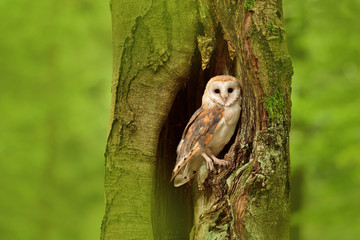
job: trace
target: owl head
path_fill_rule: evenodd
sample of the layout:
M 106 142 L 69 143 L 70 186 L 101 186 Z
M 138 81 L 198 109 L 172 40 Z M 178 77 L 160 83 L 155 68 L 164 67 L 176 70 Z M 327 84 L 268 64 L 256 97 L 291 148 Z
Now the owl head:
M 207 84 L 202 100 L 202 106 L 209 108 L 215 107 L 216 105 L 224 107 L 228 107 L 240 102 L 240 92 L 241 94 L 240 82 L 235 77 L 227 75 L 222 75 L 211 78 Z

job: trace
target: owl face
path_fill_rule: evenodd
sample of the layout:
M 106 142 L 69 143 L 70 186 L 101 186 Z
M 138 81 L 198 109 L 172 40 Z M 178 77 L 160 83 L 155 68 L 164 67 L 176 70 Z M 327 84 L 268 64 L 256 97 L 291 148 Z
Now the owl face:
M 212 107 L 216 104 L 221 106 L 228 107 L 239 101 L 240 95 L 240 85 L 239 81 L 235 78 L 231 76 L 224 75 L 222 76 L 217 76 L 211 79 L 208 83 L 206 87 L 205 93 L 203 97 L 203 106 L 207 106 Z

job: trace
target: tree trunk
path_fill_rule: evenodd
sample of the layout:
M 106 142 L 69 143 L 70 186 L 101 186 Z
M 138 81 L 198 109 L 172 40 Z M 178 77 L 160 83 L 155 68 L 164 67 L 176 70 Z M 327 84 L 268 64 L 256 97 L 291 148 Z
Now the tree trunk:
M 131 1 L 113 0 L 111 4 L 113 28 L 114 62 L 110 127 L 105 156 L 105 186 L 106 204 L 100 239 L 197 239 L 273 239 L 280 240 L 289 238 L 289 150 L 291 62 L 287 52 L 282 13 L 281 0 L 210 1 L 206 0 L 175 0 Z M 209 173 L 207 179 L 201 174 L 187 186 L 175 189 L 169 181 L 176 157 L 176 147 L 185 126 L 191 115 L 201 104 L 201 97 L 206 83 L 213 75 L 228 74 L 240 79 L 242 87 L 242 110 L 236 134 L 221 154 L 231 163 L 230 167 Z

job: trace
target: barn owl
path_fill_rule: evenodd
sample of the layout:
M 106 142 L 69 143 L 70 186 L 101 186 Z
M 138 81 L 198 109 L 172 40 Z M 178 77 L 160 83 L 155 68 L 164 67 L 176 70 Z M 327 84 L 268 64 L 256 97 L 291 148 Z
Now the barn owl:
M 239 118 L 241 107 L 240 108 L 241 95 L 240 82 L 234 77 L 226 75 L 212 77 L 207 84 L 202 99 L 202 106 L 193 114 L 184 130 L 183 134 L 177 149 L 177 159 L 175 167 L 173 171 L 172 180 L 174 179 L 174 186 L 178 187 L 189 181 L 198 171 L 205 161 L 208 171 L 214 170 L 214 164 L 219 165 L 227 165 L 226 161 L 222 159 L 218 159 L 217 156 L 229 141 L 234 133 Z

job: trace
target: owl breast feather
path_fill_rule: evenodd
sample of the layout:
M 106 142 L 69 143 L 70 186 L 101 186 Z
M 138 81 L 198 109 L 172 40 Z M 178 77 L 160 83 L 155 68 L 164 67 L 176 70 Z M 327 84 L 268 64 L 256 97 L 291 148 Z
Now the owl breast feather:
M 218 128 L 215 130 L 214 135 L 209 144 L 208 147 L 210 150 L 215 156 L 218 155 L 225 146 L 230 140 L 236 128 L 240 113 L 240 106 L 237 107 L 235 106 L 232 107 L 227 109 L 225 109 L 224 117 L 219 121 Z

